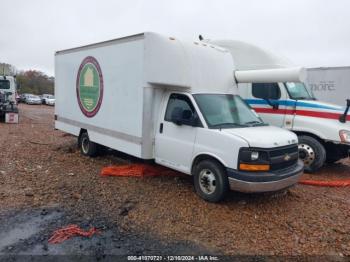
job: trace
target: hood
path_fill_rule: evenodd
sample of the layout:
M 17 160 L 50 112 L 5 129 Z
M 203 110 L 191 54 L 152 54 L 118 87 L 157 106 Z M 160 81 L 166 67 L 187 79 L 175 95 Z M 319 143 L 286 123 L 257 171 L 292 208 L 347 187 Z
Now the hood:
M 261 126 L 259 127 L 242 128 L 222 129 L 222 132 L 241 137 L 242 139 L 246 140 L 250 147 L 269 148 L 279 147 L 294 144 L 298 142 L 297 136 L 293 133 L 287 130 L 272 126 Z

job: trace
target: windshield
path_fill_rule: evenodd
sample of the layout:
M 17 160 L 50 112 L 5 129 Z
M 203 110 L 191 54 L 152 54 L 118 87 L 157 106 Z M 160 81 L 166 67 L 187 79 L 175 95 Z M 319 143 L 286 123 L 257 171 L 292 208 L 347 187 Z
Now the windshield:
M 297 100 L 316 100 L 311 90 L 307 90 L 309 89 L 302 83 L 287 82 L 286 85 L 287 90 L 290 96 L 290 98 Z
M 0 80 L 0 89 L 10 89 L 10 84 L 9 80 Z
M 243 127 L 265 125 L 255 112 L 242 100 L 239 96 L 226 94 L 196 94 L 192 96 L 194 97 L 207 123 L 209 128 L 222 128 Z

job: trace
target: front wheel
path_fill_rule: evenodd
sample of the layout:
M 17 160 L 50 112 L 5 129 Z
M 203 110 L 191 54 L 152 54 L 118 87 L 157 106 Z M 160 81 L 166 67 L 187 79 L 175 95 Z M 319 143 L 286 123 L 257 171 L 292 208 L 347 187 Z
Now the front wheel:
M 298 144 L 299 152 L 299 157 L 304 163 L 305 167 L 305 171 L 309 173 L 312 173 L 316 171 L 320 168 L 322 167 L 325 162 L 326 158 L 326 152 L 324 146 L 316 139 L 312 137 L 304 135 L 298 137 L 299 141 L 299 146 Z
M 218 202 L 224 199 L 229 189 L 229 185 L 227 175 L 224 169 L 220 164 L 215 161 L 211 160 L 204 160 L 198 163 L 194 169 L 194 184 L 195 190 L 198 195 L 205 200 L 209 202 Z
M 79 143 L 80 150 L 83 155 L 93 157 L 97 155 L 98 147 L 98 145 L 90 140 L 87 132 L 85 132 L 81 134 L 78 140 L 78 145 Z

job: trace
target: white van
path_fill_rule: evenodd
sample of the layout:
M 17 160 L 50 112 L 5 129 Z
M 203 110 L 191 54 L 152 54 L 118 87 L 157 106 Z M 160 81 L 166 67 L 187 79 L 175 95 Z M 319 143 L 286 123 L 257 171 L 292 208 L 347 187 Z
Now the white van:
M 350 148 L 350 100 L 346 101 L 348 94 L 344 93 L 344 106 L 341 106 L 317 100 L 311 91 L 303 84 L 307 79 L 306 73 L 304 78 L 297 82 L 288 79 L 290 74 L 279 74 L 279 72 L 293 72 L 293 66 L 290 62 L 256 46 L 244 42 L 229 40 L 213 41 L 213 42 L 229 50 L 235 62 L 236 80 L 238 81 L 239 93 L 254 110 L 258 113 L 264 121 L 272 125 L 288 129 L 298 135 L 299 141 L 299 155 L 305 165 L 305 170 L 309 172 L 316 172 L 325 162 L 332 163 L 349 156 Z M 236 77 L 242 75 L 246 76 L 251 72 L 256 72 L 252 76 L 265 71 L 269 71 L 269 75 L 276 71 L 277 80 L 261 82 L 253 77 L 246 77 L 241 81 Z
M 56 96 L 55 117 L 55 127 L 59 129 L 77 136 L 82 155 L 94 156 L 101 145 L 112 148 L 142 159 L 154 159 L 156 163 L 193 176 L 196 192 L 205 200 L 215 202 L 221 200 L 229 189 L 245 192 L 264 192 L 280 190 L 295 185 L 303 171 L 303 164 L 298 158 L 297 136 L 292 132 L 265 124 L 259 117 L 235 92 L 235 84 L 232 71 L 234 64 L 230 53 L 220 47 L 197 42 L 186 43 L 172 37 L 167 37 L 152 33 L 144 33 L 127 37 L 57 52 L 55 58 L 55 92 Z

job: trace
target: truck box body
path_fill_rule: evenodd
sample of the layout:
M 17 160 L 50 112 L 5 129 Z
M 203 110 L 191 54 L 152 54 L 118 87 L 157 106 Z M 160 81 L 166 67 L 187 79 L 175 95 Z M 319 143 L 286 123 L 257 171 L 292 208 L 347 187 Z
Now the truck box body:
M 345 67 L 330 67 L 312 68 L 308 68 L 307 73 L 307 83 L 315 95 L 316 98 L 323 101 L 339 105 L 340 106 L 345 106 L 346 102 L 345 99 L 350 99 L 350 67 L 349 66 Z
M 158 117 L 162 91 L 171 88 L 182 90 L 202 90 L 226 92 L 233 89 L 232 60 L 228 52 L 220 48 L 200 47 L 193 43 L 187 45 L 172 38 L 163 37 L 154 33 L 145 33 L 78 48 L 57 52 L 55 59 L 55 87 L 56 101 L 55 114 L 57 119 L 55 123 L 56 128 L 78 136 L 81 128 L 87 129 L 92 140 L 103 145 L 119 149 L 124 152 L 145 159 L 154 159 L 154 144 L 155 122 Z M 79 83 L 77 83 L 82 63 L 87 57 L 92 57 L 94 61 L 98 61 L 101 81 L 100 86 L 101 91 L 98 111 L 95 115 L 88 117 L 83 113 L 78 103 Z M 209 75 L 202 75 L 203 70 L 207 71 Z

